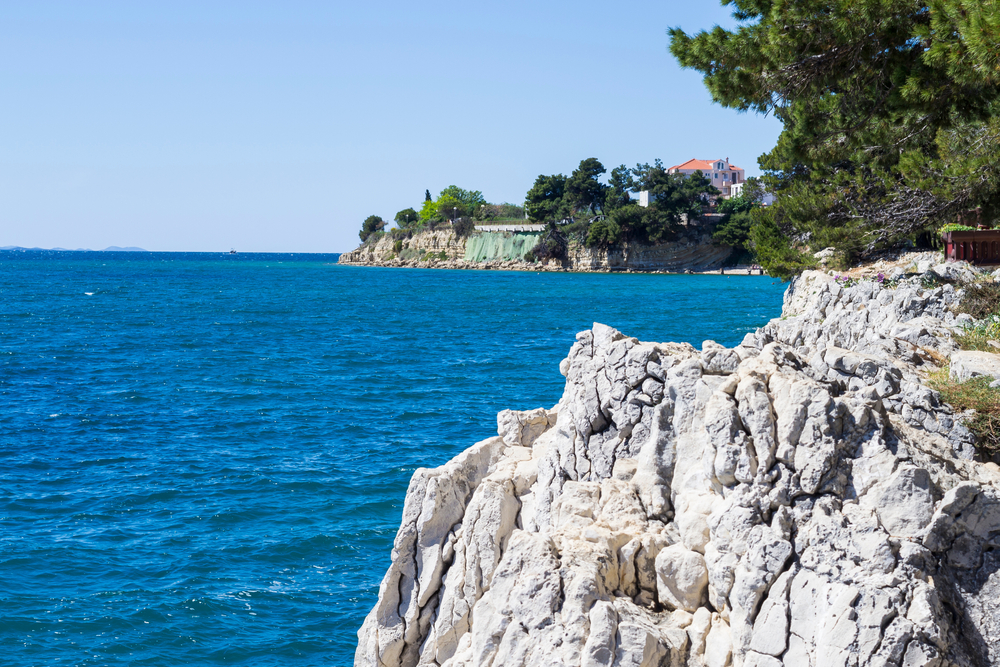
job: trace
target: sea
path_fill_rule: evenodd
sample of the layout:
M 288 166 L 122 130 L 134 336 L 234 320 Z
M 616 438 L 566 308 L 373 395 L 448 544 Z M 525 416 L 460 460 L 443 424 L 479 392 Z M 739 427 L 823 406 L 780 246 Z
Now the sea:
M 408 481 L 416 468 L 440 465 L 470 445 L 495 434 L 498 410 L 552 407 L 565 383 L 557 368 L 580 332 L 601 321 L 641 340 L 737 345 L 746 333 L 780 315 L 784 285 L 771 277 L 510 272 L 366 268 L 337 265 L 337 255 L 0 251 L 0 664 L 17 667 L 48 665 L 351 665 L 362 620 L 373 605 L 387 567 Z

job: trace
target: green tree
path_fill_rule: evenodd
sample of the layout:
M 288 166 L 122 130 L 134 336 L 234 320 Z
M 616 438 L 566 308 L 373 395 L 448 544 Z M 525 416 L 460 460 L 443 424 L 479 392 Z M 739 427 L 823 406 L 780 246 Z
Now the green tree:
M 460 188 L 454 185 L 450 185 L 441 191 L 439 198 L 450 197 L 455 199 L 462 203 L 469 212 L 474 211 L 487 203 L 481 191 L 471 191 Z
M 526 196 L 525 209 L 530 220 L 534 222 L 542 222 L 561 219 L 569 215 L 569 207 L 564 199 L 566 177 L 561 174 L 547 176 L 540 174 Z
M 439 214 L 436 201 L 427 199 L 429 200 L 425 200 L 419 213 L 421 223 L 423 224 L 435 222 L 444 218 Z
M 635 185 L 632 172 L 626 165 L 621 165 L 611 170 L 603 208 L 604 212 L 608 213 L 616 209 L 629 204 L 631 200 L 629 192 L 635 190 Z
M 645 208 L 630 204 L 621 208 L 628 209 L 633 206 L 641 212 L 642 223 L 630 225 L 620 222 L 628 239 L 645 243 L 656 243 L 673 240 L 679 232 L 683 221 L 697 219 L 710 198 L 721 194 L 700 171 L 690 175 L 668 173 L 658 158 L 653 165 L 641 164 L 634 169 L 636 188 L 649 192 L 649 206 Z M 633 217 L 637 214 L 633 211 L 628 214 Z
M 586 210 L 593 214 L 603 207 L 607 186 L 599 182 L 598 178 L 607 170 L 597 158 L 588 158 L 581 161 L 579 166 L 566 181 L 564 195 L 566 202 L 574 212 Z
M 413 226 L 419 221 L 420 217 L 418 213 L 411 207 L 400 211 L 395 215 L 394 220 L 399 228 L 404 229 Z
M 374 233 L 383 231 L 386 226 L 385 222 L 380 216 L 372 215 L 364 220 L 359 236 L 363 243 L 367 241 Z
M 458 218 L 467 215 L 469 211 L 467 205 L 462 201 L 449 194 L 442 194 L 434 203 L 439 216 L 444 219 L 453 221 Z
M 544 261 L 551 259 L 567 260 L 568 242 L 566 238 L 554 221 L 547 223 L 545 232 L 541 236 L 531 252 L 538 259 Z
M 488 220 L 505 219 L 524 220 L 524 207 L 506 203 L 500 204 L 486 204 L 482 205 L 475 210 L 474 215 L 477 220 Z
M 656 158 L 652 166 L 647 163 L 639 163 L 631 170 L 636 188 L 641 190 L 648 189 L 647 182 L 651 171 L 655 170 L 666 173 L 666 171 L 660 159 Z
M 751 178 L 746 181 L 740 195 L 719 202 L 715 212 L 725 215 L 717 226 L 713 234 L 713 240 L 743 250 L 750 250 L 750 230 L 755 221 L 754 211 L 759 208 L 764 194 L 757 179 Z
M 585 245 L 589 247 L 607 248 L 611 246 L 617 245 L 624 240 L 624 235 L 622 229 L 613 218 L 609 216 L 605 218 L 597 220 L 590 225 L 585 241 Z M 614 213 L 620 213 L 629 207 L 625 207 L 618 210 Z
M 428 188 L 425 191 L 425 202 L 429 202 L 433 200 Z
M 784 125 L 776 147 L 760 159 L 766 186 L 777 198 L 760 219 L 761 230 L 751 235 L 762 264 L 774 274 L 785 276 L 810 264 L 803 247 L 836 246 L 849 258 L 863 257 L 955 218 L 963 211 L 980 205 L 988 219 L 996 219 L 1000 203 L 1000 147 L 1000 69 L 997 45 L 1000 41 L 1000 3 L 971 0 L 808 0 L 780 3 L 769 0 L 732 0 L 739 25 L 732 32 L 719 27 L 691 36 L 676 28 L 670 31 L 671 49 L 682 65 L 702 72 L 713 99 L 726 107 L 775 115 Z M 774 243 L 773 253 L 758 244 Z

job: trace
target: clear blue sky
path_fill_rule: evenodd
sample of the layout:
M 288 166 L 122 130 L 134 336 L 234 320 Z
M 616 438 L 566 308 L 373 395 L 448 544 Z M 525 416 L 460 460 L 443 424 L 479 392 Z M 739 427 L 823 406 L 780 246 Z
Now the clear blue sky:
M 430 2 L 199 1 L 127 2 L 6 0 L 0 8 L 0 246 L 78 247 L 137 246 L 152 250 L 338 252 L 354 248 L 361 221 L 372 212 L 390 220 L 399 209 L 421 205 L 425 188 L 436 194 L 448 184 L 482 191 L 489 201 L 520 203 L 537 175 L 572 171 L 583 157 L 598 157 L 605 165 L 725 157 L 756 175 L 758 156 L 772 148 L 781 127 L 774 119 L 742 114 L 713 105 L 697 73 L 680 69 L 668 51 L 667 27 L 679 26 L 690 32 L 732 22 L 726 9 L 710 1 Z

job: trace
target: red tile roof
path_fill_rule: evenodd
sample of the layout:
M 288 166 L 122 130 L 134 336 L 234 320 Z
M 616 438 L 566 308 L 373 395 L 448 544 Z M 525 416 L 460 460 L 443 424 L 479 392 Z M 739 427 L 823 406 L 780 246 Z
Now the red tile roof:
M 675 169 L 698 170 L 705 172 L 714 170 L 713 164 L 719 160 L 705 160 L 691 159 L 684 163 L 667 168 L 669 172 Z M 730 169 L 741 169 L 731 163 L 730 162 Z

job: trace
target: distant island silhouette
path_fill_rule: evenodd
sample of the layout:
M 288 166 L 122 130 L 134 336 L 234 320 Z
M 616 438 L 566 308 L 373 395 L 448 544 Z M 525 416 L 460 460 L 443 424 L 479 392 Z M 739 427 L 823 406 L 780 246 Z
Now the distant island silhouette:
M 84 248 L 70 249 L 57 247 L 51 248 L 43 248 L 35 247 L 29 248 L 17 246 L 2 246 L 0 250 L 38 251 L 50 250 L 54 251 L 107 252 L 147 252 L 145 249 L 137 247 L 126 247 L 110 246 L 101 250 L 86 249 Z

